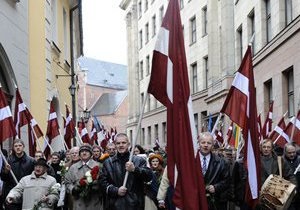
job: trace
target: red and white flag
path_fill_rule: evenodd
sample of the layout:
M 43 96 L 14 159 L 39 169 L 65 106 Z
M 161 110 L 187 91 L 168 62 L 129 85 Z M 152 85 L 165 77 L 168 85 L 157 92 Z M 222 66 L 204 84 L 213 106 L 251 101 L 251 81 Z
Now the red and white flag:
M 9 138 L 14 137 L 16 136 L 16 132 L 14 124 L 10 107 L 8 105 L 6 97 L 0 85 L 0 142 L 3 142 Z
M 88 131 L 85 125 L 83 118 L 82 117 L 81 129 L 81 133 L 80 133 L 82 141 L 84 142 L 82 143 L 86 143 L 90 144 L 90 139 L 88 133 Z
M 248 172 L 248 176 L 246 186 L 245 196 L 245 200 L 251 207 L 257 204 L 260 186 L 260 155 L 258 133 L 257 111 L 256 104 L 256 99 L 254 82 L 253 67 L 252 62 L 251 47 L 249 46 L 243 59 L 240 67 L 234 78 L 233 82 L 223 106 L 221 112 L 226 114 L 235 123 L 242 129 L 243 138 L 245 142 L 244 153 L 244 165 Z
M 156 44 L 153 55 L 151 76 L 148 91 L 150 93 L 167 108 L 167 143 L 168 157 L 167 164 L 168 176 L 170 183 L 175 189 L 173 198 L 173 202 L 177 208 L 193 210 L 207 209 L 207 202 L 205 194 L 205 189 L 204 180 L 201 171 L 201 165 L 199 161 L 196 157 L 197 153 L 197 137 L 194 123 L 191 98 L 190 95 L 189 82 L 186 59 L 180 14 L 180 11 L 177 0 L 170 0 L 169 4 L 158 35 Z
M 65 128 L 64 139 L 68 148 L 71 148 L 72 146 L 72 138 L 76 137 L 75 136 L 75 123 L 72 118 L 72 116 L 67 105 L 66 106 L 66 111 Z
M 33 117 L 28 109 L 27 110 L 28 115 L 30 122 L 30 124 L 33 129 L 35 133 L 34 137 L 36 134 L 37 138 L 43 137 L 42 136 L 44 135 L 41 129 L 34 118 Z
M 50 104 L 50 108 L 48 122 L 46 136 L 47 136 L 49 140 L 49 144 L 51 144 L 51 140 L 52 140 L 57 136 L 59 135 L 59 125 L 56 112 L 54 108 L 53 99 Z
M 59 125 L 56 112 L 54 108 L 53 99 L 50 104 L 50 108 L 48 122 L 46 134 L 47 138 L 48 138 L 48 144 L 46 144 L 47 142 L 44 142 L 45 148 L 44 153 L 46 157 L 48 157 L 50 153 L 50 149 L 49 145 L 51 145 L 52 140 L 60 134 L 59 131 Z
M 92 145 L 97 144 L 98 144 L 98 140 L 97 142 L 98 138 L 98 136 L 96 128 L 94 124 L 94 121 L 92 124 L 92 128 L 90 134 L 90 140 Z
M 282 117 L 271 133 L 269 137 L 274 143 L 283 148 L 285 144 L 289 141 L 289 136 L 283 131 L 286 129 L 286 125 L 284 119 L 284 117 Z M 282 138 L 279 138 L 279 136 L 282 136 Z
M 231 122 L 230 126 L 229 126 L 227 131 L 226 138 L 225 147 L 229 146 L 227 145 L 234 147 L 235 145 L 235 140 L 233 134 L 233 122 Z
M 20 139 L 21 137 L 20 128 L 29 123 L 28 118 L 29 120 L 28 112 L 27 114 L 27 109 L 25 103 L 24 103 L 19 91 L 17 87 L 16 92 L 15 110 L 14 117 L 14 123 L 17 134 Z
M 261 118 L 261 114 L 259 114 L 257 118 L 258 124 L 258 130 L 259 140 L 261 141 L 263 139 L 262 134 L 262 127 Z
M 265 122 L 262 129 L 262 136 L 264 139 L 269 137 L 270 132 L 271 134 L 272 128 L 272 123 L 273 109 L 273 105 L 274 101 L 272 101 L 269 108 L 268 114 L 266 118 Z
M 289 140 L 292 142 L 297 143 L 295 144 L 300 145 L 300 110 L 299 110 L 296 117 L 293 117 L 288 124 L 285 130 L 285 133 L 289 136 Z
M 213 135 L 214 140 L 215 140 L 219 147 L 223 145 L 224 141 L 222 132 L 220 130 L 216 129 L 215 130 L 215 131 Z

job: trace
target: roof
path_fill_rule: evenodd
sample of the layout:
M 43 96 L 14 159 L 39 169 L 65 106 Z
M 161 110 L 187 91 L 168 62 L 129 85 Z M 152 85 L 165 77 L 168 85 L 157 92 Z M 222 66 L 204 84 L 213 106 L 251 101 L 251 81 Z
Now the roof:
M 127 89 L 128 83 L 127 70 L 127 66 L 120 64 L 113 63 L 102 61 L 96 59 L 84 57 L 80 57 L 78 60 L 79 65 L 82 71 L 83 70 L 87 70 L 87 84 L 92 85 L 104 87 L 108 88 L 119 89 L 123 90 Z
M 127 91 L 116 91 L 118 92 L 108 93 L 104 93 L 103 96 L 102 94 L 98 100 L 91 109 L 91 115 L 101 116 L 102 115 L 110 115 L 115 113 L 119 107 L 126 97 L 127 95 Z

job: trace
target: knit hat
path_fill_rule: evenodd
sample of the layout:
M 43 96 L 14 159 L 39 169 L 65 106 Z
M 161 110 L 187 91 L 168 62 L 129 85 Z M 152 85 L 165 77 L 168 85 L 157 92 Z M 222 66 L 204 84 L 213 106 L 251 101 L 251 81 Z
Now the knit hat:
M 83 151 L 85 150 L 86 151 L 90 152 L 91 156 L 92 154 L 92 147 L 88 144 L 84 144 L 80 146 L 79 150 L 79 154 Z
M 149 164 L 151 164 L 151 161 L 156 158 L 158 159 L 160 164 L 162 165 L 164 161 L 163 160 L 162 156 L 158 154 L 150 154 L 149 157 L 148 162 L 149 160 Z
M 34 165 L 37 166 L 43 166 L 47 168 L 49 168 L 49 164 L 48 166 L 46 159 L 42 158 L 39 158 L 35 163 Z

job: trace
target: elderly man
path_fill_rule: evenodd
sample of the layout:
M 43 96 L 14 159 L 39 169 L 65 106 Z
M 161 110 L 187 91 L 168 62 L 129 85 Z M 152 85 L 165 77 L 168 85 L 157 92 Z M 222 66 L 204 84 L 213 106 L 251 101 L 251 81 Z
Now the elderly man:
M 116 147 L 114 143 L 109 142 L 106 147 L 106 150 L 110 157 L 114 156 L 116 153 Z
M 4 186 L 3 189 L 4 189 L 3 196 L 6 197 L 8 193 L 16 184 L 13 178 L 10 173 L 10 169 L 14 173 L 18 181 L 23 177 L 27 175 L 30 175 L 34 169 L 34 164 L 35 160 L 29 156 L 24 152 L 25 146 L 23 140 L 19 139 L 15 139 L 13 143 L 12 155 L 10 155 L 8 159 L 8 163 L 2 171 L 1 173 L 1 177 L 4 182 Z M 6 207 L 6 209 L 11 209 L 16 210 L 21 209 L 21 205 L 19 204 L 13 204 L 9 206 L 11 207 Z
M 279 171 L 277 155 L 275 154 L 273 150 L 274 150 L 273 143 L 271 139 L 265 139 L 261 142 L 260 146 L 261 152 L 261 182 L 262 186 L 263 184 L 268 177 L 269 175 L 274 174 L 279 175 Z M 283 158 L 282 163 L 282 174 L 283 178 L 290 181 L 295 184 L 296 184 L 296 180 L 292 170 L 288 164 Z
M 71 194 L 73 199 L 73 210 L 102 210 L 102 197 L 100 192 L 98 180 L 94 180 L 89 181 L 87 177 L 87 172 L 97 168 L 97 175 L 99 172 L 99 163 L 92 159 L 92 147 L 88 144 L 84 144 L 80 146 L 79 151 L 80 161 L 79 161 L 71 166 L 65 177 L 65 183 L 67 192 Z M 84 187 L 88 185 L 90 187 Z
M 133 162 L 129 161 L 129 151 L 128 149 L 130 144 L 127 135 L 123 133 L 120 133 L 115 136 L 115 142 L 117 151 L 116 155 L 108 159 L 104 162 L 100 177 L 100 184 L 103 189 L 107 194 L 106 205 L 106 209 L 113 210 L 144 210 L 144 182 L 148 182 L 152 180 L 152 172 L 150 168 L 146 167 L 146 160 L 142 158 L 137 156 L 133 156 L 132 161 Z M 126 186 L 122 186 L 125 176 L 126 171 L 130 172 L 129 173 L 127 181 Z
M 300 172 L 299 167 L 297 172 L 296 170 L 300 163 L 300 156 L 298 155 L 297 154 L 297 146 L 293 143 L 286 143 L 284 149 L 284 158 L 290 167 L 291 167 L 292 171 L 295 175 L 297 182 L 297 193 L 292 204 L 292 208 L 293 206 L 295 210 L 297 206 L 299 208 L 300 206 L 300 192 L 299 194 L 300 186 Z
M 229 188 L 230 180 L 229 164 L 222 158 L 216 154 L 212 153 L 213 147 L 214 142 L 213 137 L 209 132 L 204 132 L 199 135 L 200 160 L 205 183 L 206 186 L 207 198 L 209 206 L 209 210 L 213 210 L 220 209 L 227 210 L 227 199 L 225 198 L 226 192 Z
M 45 159 L 41 158 L 35 163 L 34 170 L 31 174 L 26 176 L 21 179 L 17 186 L 12 189 L 7 196 L 6 201 L 8 205 L 15 203 L 22 203 L 22 210 L 32 209 L 36 205 L 43 209 L 54 209 L 56 202 L 58 201 L 59 185 L 55 185 L 56 181 L 54 177 L 47 175 L 46 171 L 48 167 L 47 163 Z

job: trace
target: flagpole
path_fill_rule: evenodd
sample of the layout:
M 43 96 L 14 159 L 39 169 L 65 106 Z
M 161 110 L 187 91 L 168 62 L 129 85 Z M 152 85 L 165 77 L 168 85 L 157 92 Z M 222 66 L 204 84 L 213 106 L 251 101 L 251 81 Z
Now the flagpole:
M 62 144 L 63 148 L 69 150 L 69 149 L 65 141 L 64 140 L 64 139 L 59 129 L 59 134 L 62 141 Z
M 2 151 L 2 149 L 0 149 L 1 156 L 2 156 L 4 161 L 6 165 L 9 165 L 7 160 Z M 11 168 L 10 170 L 9 170 L 11 175 L 12 175 L 13 178 L 17 185 L 18 183 L 18 182 L 16 177 Z
M 147 92 L 142 106 L 140 110 L 140 114 L 137 126 L 137 130 L 135 134 L 135 137 L 132 143 L 130 154 L 129 160 L 131 163 L 134 152 L 134 147 L 135 147 L 138 136 L 139 130 L 140 132 L 141 123 L 144 111 L 144 107 L 145 109 L 146 102 L 149 96 L 149 93 Z M 127 186 L 126 185 L 129 173 L 127 170 L 125 176 L 123 183 L 123 187 Z
M 283 129 L 280 134 L 279 132 L 279 135 L 275 140 L 273 143 L 275 145 L 278 140 L 282 135 L 284 131 Z M 286 115 L 287 115 L 288 111 L 287 110 L 283 116 L 284 119 Z
M 44 140 L 49 147 L 52 153 L 54 152 L 53 148 L 52 148 L 47 139 L 43 136 L 42 136 Z
M 32 131 L 34 135 L 38 146 L 41 152 L 42 151 L 44 153 L 38 140 L 38 138 L 34 129 L 31 123 L 29 123 Z
M 78 134 L 79 140 L 79 145 L 82 145 L 83 143 L 83 142 L 80 135 L 78 130 L 76 126 L 75 127 L 76 133 L 77 133 L 76 137 L 77 137 Z M 78 143 L 78 138 L 76 138 L 77 141 Z
M 223 114 L 220 112 L 217 119 L 211 132 L 211 134 L 215 134 L 214 133 L 221 118 Z

